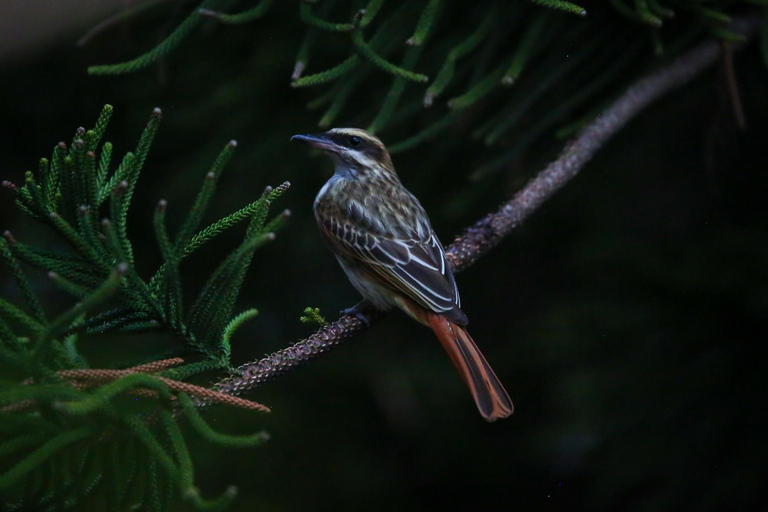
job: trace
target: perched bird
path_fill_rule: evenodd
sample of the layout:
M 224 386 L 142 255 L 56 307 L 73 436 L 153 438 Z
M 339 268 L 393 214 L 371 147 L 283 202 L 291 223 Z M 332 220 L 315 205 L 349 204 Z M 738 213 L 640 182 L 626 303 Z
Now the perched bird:
M 337 128 L 320 134 L 293 136 L 291 140 L 299 141 L 327 153 L 335 164 L 335 173 L 321 189 L 314 202 L 314 212 L 322 232 L 354 287 L 375 307 L 385 310 L 395 306 L 434 331 L 468 386 L 482 416 L 489 421 L 509 416 L 513 410 L 513 404 L 504 388 L 466 330 L 467 318 L 461 309 L 458 289 L 441 244 L 431 227 L 427 214 L 419 202 L 401 183 L 386 149 L 378 138 L 361 129 Z M 355 315 L 361 310 L 350 310 Z

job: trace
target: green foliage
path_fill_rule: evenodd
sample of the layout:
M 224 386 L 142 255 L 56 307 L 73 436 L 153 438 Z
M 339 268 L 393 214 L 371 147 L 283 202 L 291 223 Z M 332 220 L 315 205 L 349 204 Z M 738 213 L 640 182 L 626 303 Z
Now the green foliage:
M 204 500 L 194 486 L 194 471 L 179 420 L 187 417 L 191 429 L 210 442 L 229 447 L 255 447 L 266 439 L 263 433 L 242 437 L 215 433 L 200 416 L 193 399 L 183 393 L 199 388 L 150 374 L 163 370 L 163 376 L 183 379 L 205 370 L 230 369 L 230 338 L 238 326 L 258 313 L 252 309 L 233 317 L 232 311 L 255 249 L 270 240 L 288 216 L 287 210 L 269 220 L 268 207 L 286 191 L 289 183 L 266 189 L 259 199 L 230 215 L 201 229 L 215 186 L 237 143 L 227 144 L 203 180 L 202 187 L 173 238 L 166 223 L 167 202 L 161 199 L 154 213 L 154 229 L 163 265 L 148 281 L 136 272 L 132 246 L 127 234 L 128 213 L 135 188 L 162 118 L 159 109 L 154 110 L 134 152 L 127 153 L 115 171 L 109 171 L 113 145 L 100 143 L 113 109 L 107 104 L 92 130 L 78 129 L 72 144 L 58 143 L 50 160 L 42 159 L 36 173 L 27 172 L 23 188 L 4 181 L 22 211 L 50 227 L 63 241 L 53 253 L 19 241 L 7 230 L 0 242 L 0 254 L 26 305 L 20 306 L 0 297 L 0 469 L 0 495 L 9 510 L 59 510 L 75 507 L 98 489 L 110 502 L 110 511 L 134 507 L 151 510 L 166 510 L 175 495 L 200 510 L 219 510 L 230 504 L 236 493 L 232 487 L 213 500 Z M 125 371 L 93 369 L 79 349 L 83 337 L 96 333 L 135 333 L 141 331 L 171 332 L 176 343 L 171 355 L 187 355 L 191 361 L 169 360 L 167 352 L 153 354 L 147 359 L 151 363 Z M 213 271 L 210 279 L 187 309 L 180 261 L 216 236 L 247 218 L 249 222 L 242 241 Z M 53 284 L 78 301 L 54 318 L 45 313 L 20 262 L 47 272 Z M 182 365 L 167 370 L 169 363 Z
M 439 11 L 442 5 L 442 0 L 429 0 L 420 17 L 415 31 L 413 36 L 406 41 L 407 44 L 414 46 L 418 46 L 424 43 L 437 17 Z
M 322 327 L 327 325 L 328 323 L 324 317 L 320 313 L 319 308 L 306 307 L 302 315 L 299 320 L 303 323 L 313 323 L 318 325 Z
M 198 10 L 198 14 L 209 16 L 227 24 L 237 24 L 250 22 L 260 18 L 268 11 L 275 0 L 261 0 L 258 5 L 248 10 L 234 14 L 225 14 L 210 10 L 202 7 Z
M 587 13 L 585 9 L 573 3 L 561 0 L 529 0 L 538 4 L 549 8 L 579 15 L 585 16 Z
M 466 126 L 488 147 L 478 157 L 479 168 L 502 165 L 522 155 L 535 142 L 579 121 L 601 103 L 599 98 L 630 82 L 640 73 L 696 43 L 702 36 L 713 36 L 725 41 L 739 42 L 743 38 L 727 28 L 733 13 L 743 6 L 765 5 L 765 0 L 611 0 L 607 2 L 574 2 L 559 0 L 530 0 L 526 2 L 507 2 L 503 0 L 479 0 L 469 10 L 443 9 L 447 3 L 440 0 L 398 1 L 301 0 L 282 6 L 262 0 L 239 14 L 225 14 L 225 0 L 206 0 L 190 11 L 185 19 L 159 46 L 139 58 L 124 63 L 90 68 L 91 74 L 124 73 L 143 68 L 178 45 L 206 15 L 229 24 L 293 11 L 297 23 L 304 26 L 304 37 L 296 41 L 297 54 L 290 83 L 293 88 L 326 88 L 307 104 L 310 109 L 325 107 L 318 115 L 320 127 L 353 123 L 383 134 L 389 146 L 404 151 L 451 132 L 461 135 Z M 550 80 L 548 75 L 562 67 L 571 67 L 572 56 L 584 46 L 591 48 L 589 55 L 579 55 L 582 63 L 622 61 L 627 46 L 641 46 L 633 63 L 606 80 L 594 79 L 602 88 L 589 94 L 580 92 L 569 76 L 558 73 L 558 80 Z M 573 105 L 554 119 L 548 112 L 564 97 Z M 548 117 L 534 137 L 527 135 L 529 125 L 542 117 Z M 526 106 L 511 121 L 499 119 L 499 112 L 515 111 L 521 104 Z M 546 94 L 539 93 L 539 80 L 547 83 Z M 616 30 L 608 41 L 602 35 L 610 29 Z M 476 177 L 489 174 L 475 169 L 470 171 Z M 600 46 L 591 42 L 602 39 Z
M 488 34 L 495 21 L 496 17 L 499 13 L 495 5 L 494 8 L 489 9 L 483 21 L 473 33 L 450 51 L 447 56 L 435 79 L 427 90 L 425 96 L 424 102 L 425 106 L 431 106 L 435 97 L 441 94 L 453 77 L 457 61 L 475 49 L 483 40 Z
M 229 2 L 222 0 L 204 0 L 168 37 L 150 51 L 130 61 L 113 65 L 102 65 L 89 67 L 88 72 L 94 75 L 118 75 L 137 71 L 148 67 L 176 49 L 183 41 L 205 18 L 199 11 L 216 11 Z

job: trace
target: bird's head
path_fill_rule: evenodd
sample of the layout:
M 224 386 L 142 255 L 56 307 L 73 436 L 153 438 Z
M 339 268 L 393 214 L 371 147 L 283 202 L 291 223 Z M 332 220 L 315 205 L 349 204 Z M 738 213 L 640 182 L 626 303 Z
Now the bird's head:
M 308 135 L 294 135 L 290 141 L 298 141 L 306 144 L 313 148 L 326 152 L 333 161 L 336 168 L 336 173 L 346 177 L 391 178 L 397 178 L 389 155 L 385 147 L 377 137 L 362 129 L 350 128 L 335 128 L 326 132 Z

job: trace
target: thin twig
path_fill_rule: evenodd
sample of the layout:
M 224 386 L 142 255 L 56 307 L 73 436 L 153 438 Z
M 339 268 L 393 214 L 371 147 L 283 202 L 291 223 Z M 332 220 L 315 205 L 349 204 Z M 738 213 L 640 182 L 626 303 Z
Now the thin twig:
M 446 249 L 446 255 L 455 272 L 459 272 L 471 266 L 507 236 L 548 199 L 574 177 L 607 141 L 645 108 L 669 92 L 684 85 L 715 63 L 721 51 L 720 45 L 713 39 L 700 44 L 682 56 L 632 85 L 614 102 L 567 144 L 559 157 L 545 168 L 508 202 L 495 212 L 488 215 L 471 226 Z M 240 374 L 219 381 L 212 387 L 223 394 L 236 395 L 255 388 L 326 352 L 366 330 L 368 326 L 354 316 L 345 315 L 336 321 L 321 328 L 309 337 L 257 361 L 245 364 L 238 368 Z M 731 29 L 749 38 L 755 31 L 759 23 L 759 17 L 736 19 Z M 373 311 L 368 315 L 372 323 L 383 317 L 382 313 Z M 211 402 L 197 400 L 201 407 Z

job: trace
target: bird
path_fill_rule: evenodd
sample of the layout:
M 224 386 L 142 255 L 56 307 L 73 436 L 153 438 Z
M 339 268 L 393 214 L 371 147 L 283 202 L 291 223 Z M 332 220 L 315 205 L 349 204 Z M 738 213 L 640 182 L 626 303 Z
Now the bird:
M 380 310 L 398 308 L 420 323 L 432 329 L 468 387 L 483 418 L 490 422 L 511 415 L 514 408 L 507 392 L 466 329 L 468 318 L 462 310 L 458 288 L 441 243 L 432 228 L 428 216 L 417 198 L 403 186 L 385 146 L 375 135 L 358 128 L 335 128 L 319 134 L 294 135 L 291 139 L 325 152 L 335 164 L 335 172 L 320 190 L 314 202 L 314 213 L 322 234 L 351 283 L 369 304 Z M 367 323 L 362 304 L 343 312 L 354 314 Z

